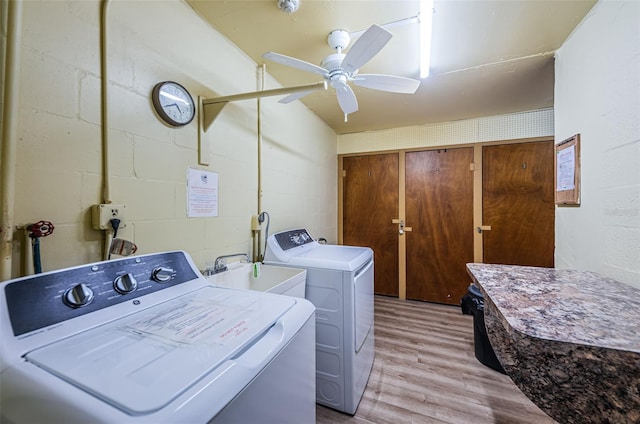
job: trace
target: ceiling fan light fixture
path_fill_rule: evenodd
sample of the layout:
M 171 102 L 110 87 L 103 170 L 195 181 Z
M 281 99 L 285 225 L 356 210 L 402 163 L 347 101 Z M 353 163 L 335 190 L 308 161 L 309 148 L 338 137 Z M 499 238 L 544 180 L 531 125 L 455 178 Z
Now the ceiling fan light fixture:
M 280 9 L 286 13 L 289 14 L 293 13 L 297 11 L 299 7 L 299 0 L 277 0 L 277 4 Z
M 419 19 L 420 25 L 420 78 L 428 78 L 430 71 L 431 42 L 432 34 L 433 6 L 433 0 L 420 0 L 420 7 Z

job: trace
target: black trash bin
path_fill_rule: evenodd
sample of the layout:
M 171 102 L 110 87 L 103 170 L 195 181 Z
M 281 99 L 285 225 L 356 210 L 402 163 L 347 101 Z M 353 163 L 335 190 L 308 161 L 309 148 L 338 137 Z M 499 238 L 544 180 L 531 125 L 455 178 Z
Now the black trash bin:
M 506 374 L 502 366 L 496 356 L 488 338 L 484 321 L 484 298 L 479 288 L 472 283 L 468 289 L 468 293 L 463 296 L 461 300 L 462 314 L 473 315 L 474 329 L 474 341 L 475 355 L 479 362 L 501 373 Z

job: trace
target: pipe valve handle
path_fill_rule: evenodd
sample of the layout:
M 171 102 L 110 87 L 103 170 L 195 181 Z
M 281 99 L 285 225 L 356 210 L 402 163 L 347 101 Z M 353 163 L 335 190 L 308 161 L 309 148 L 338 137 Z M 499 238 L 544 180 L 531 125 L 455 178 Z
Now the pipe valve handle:
M 54 226 L 51 222 L 47 221 L 42 221 L 42 220 L 33 224 L 27 225 L 27 229 L 30 233 L 30 237 L 34 238 L 45 237 L 53 233 Z

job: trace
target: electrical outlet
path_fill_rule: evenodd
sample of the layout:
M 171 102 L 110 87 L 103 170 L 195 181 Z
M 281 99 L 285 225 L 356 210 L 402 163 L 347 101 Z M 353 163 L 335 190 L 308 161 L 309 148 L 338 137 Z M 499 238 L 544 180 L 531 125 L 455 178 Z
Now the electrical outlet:
M 120 229 L 126 226 L 126 205 L 106 204 L 92 205 L 92 225 L 95 230 L 103 230 L 112 229 L 111 219 L 120 219 L 119 227 Z

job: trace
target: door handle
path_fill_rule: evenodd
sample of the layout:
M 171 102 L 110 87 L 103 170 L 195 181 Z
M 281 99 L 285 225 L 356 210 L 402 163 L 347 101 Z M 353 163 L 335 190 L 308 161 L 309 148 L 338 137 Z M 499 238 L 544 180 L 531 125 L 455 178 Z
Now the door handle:
M 477 232 L 481 234 L 484 231 L 489 231 L 491 230 L 491 226 L 484 225 L 482 226 L 478 226 L 476 230 Z
M 392 223 L 394 224 L 398 224 L 399 226 L 398 234 L 401 235 L 402 235 L 406 232 L 410 232 L 412 231 L 412 227 L 407 227 L 405 224 L 404 220 L 396 219 L 392 219 Z

